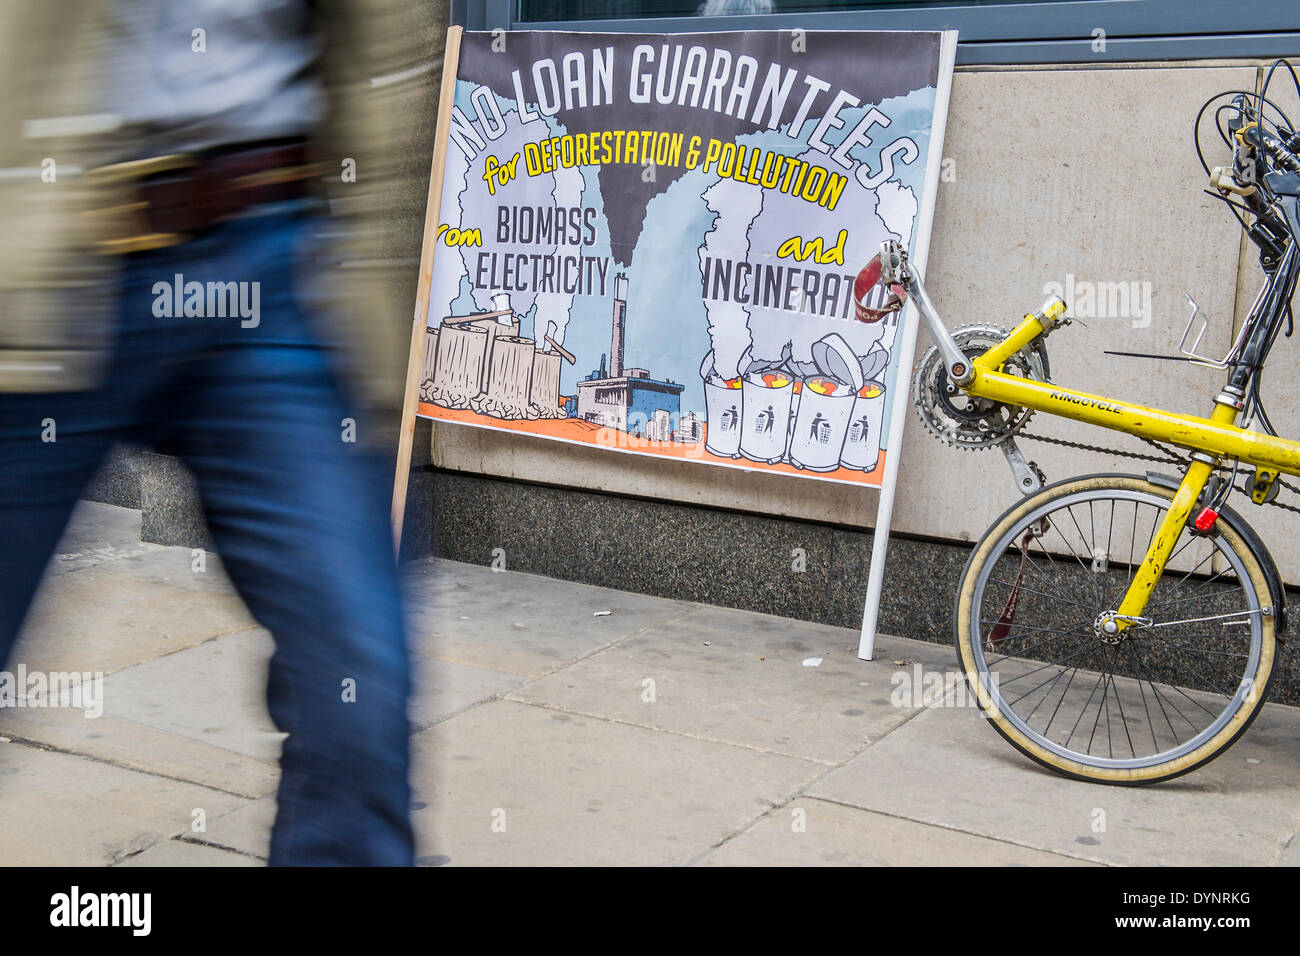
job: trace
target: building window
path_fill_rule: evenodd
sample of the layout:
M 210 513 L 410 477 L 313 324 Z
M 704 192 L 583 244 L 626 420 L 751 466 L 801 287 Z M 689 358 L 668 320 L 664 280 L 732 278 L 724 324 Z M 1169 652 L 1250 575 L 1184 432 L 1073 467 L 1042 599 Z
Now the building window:
M 1296 18 L 1296 0 L 1251 0 L 1229 4 L 1204 0 L 882 0 L 523 0 L 452 0 L 452 21 L 472 30 L 533 28 L 631 32 L 677 32 L 768 29 L 848 30 L 852 29 L 933 30 L 954 28 L 959 31 L 958 64 L 1098 63 L 1218 58 L 1265 58 L 1300 55 L 1300 23 Z
M 572 20 L 595 20 L 667 17 L 757 15 L 777 13 L 798 13 L 876 10 L 890 8 L 958 7 L 994 4 L 1005 6 L 1020 3 L 1050 3 L 1056 0 L 937 0 L 868 0 L 864 2 L 838 0 L 518 0 L 518 23 Z

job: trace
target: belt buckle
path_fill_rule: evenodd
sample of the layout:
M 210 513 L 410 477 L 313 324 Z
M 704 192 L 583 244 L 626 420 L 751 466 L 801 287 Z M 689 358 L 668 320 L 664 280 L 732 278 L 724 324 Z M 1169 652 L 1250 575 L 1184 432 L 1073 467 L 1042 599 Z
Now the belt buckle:
M 88 211 L 88 215 L 104 231 L 118 233 L 114 237 L 95 241 L 93 247 L 97 253 L 108 255 L 118 255 L 163 248 L 183 243 L 188 237 L 180 233 L 158 232 L 151 229 L 148 220 L 148 203 L 142 199 Z M 192 153 L 172 153 L 98 167 L 88 173 L 87 180 L 93 187 L 122 187 L 139 182 L 151 176 L 198 166 L 198 158 Z M 115 220 L 122 220 L 120 226 Z

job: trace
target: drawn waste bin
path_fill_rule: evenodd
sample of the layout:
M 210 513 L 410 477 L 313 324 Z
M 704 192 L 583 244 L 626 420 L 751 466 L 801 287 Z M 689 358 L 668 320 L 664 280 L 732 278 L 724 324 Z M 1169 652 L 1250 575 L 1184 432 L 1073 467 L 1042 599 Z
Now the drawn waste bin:
M 840 459 L 857 393 L 864 383 L 859 360 L 845 340 L 833 332 L 814 343 L 810 351 L 819 374 L 807 378 L 803 384 L 789 452 L 790 463 L 797 468 L 820 472 L 834 471 L 840 467 Z
M 710 351 L 705 357 L 700 370 L 704 385 L 706 409 L 706 419 L 705 450 L 714 455 L 734 459 L 740 457 L 742 394 L 741 378 L 724 379 L 715 371 L 714 352 Z
M 781 462 L 785 458 L 793 392 L 793 379 L 790 373 L 780 369 L 748 373 L 742 379 L 743 410 L 740 443 L 740 454 L 751 460 L 768 464 Z
M 885 401 L 885 389 L 882 383 L 875 381 L 868 381 L 859 390 L 851 413 L 849 426 L 840 461 L 844 467 L 865 472 L 873 471 L 877 466 L 879 459 L 879 439 Z
M 794 428 L 797 418 L 802 393 L 805 383 L 804 378 L 796 378 L 793 384 L 793 393 L 787 425 L 787 435 L 785 443 L 785 461 L 790 461 L 790 449 L 795 433 Z
M 885 401 L 884 371 L 890 354 L 877 344 L 860 362 L 864 383 L 858 390 L 840 460 L 844 467 L 870 473 L 877 467 Z

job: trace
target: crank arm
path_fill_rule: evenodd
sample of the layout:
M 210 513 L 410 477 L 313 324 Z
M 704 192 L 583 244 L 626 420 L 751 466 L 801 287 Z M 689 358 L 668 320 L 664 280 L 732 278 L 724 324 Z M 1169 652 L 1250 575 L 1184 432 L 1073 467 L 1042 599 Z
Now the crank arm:
M 901 285 L 906 289 L 909 298 L 916 307 L 943 357 L 948 375 L 952 382 L 959 386 L 968 385 L 975 376 L 968 359 L 958 347 L 956 342 L 935 309 L 919 275 L 908 260 L 907 252 L 902 243 L 895 240 L 888 240 L 882 243 L 881 252 L 882 271 L 880 282 L 886 286 Z
M 1044 487 L 1044 477 L 1041 471 L 1034 462 L 1027 461 L 1011 436 L 998 443 L 998 447 L 1002 450 L 1010 467 L 1017 486 L 1021 493 L 1027 496 L 1032 494 Z

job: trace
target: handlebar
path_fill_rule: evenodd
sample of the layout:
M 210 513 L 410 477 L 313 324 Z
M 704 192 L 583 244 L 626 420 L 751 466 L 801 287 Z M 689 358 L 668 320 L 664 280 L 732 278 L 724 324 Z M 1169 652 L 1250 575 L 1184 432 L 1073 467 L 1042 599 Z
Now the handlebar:
M 1300 136 L 1285 126 L 1277 126 L 1270 120 L 1265 119 L 1262 100 L 1257 103 L 1255 96 L 1241 92 L 1233 97 L 1231 108 L 1236 112 L 1228 121 L 1228 140 L 1233 143 L 1233 161 L 1230 167 L 1216 167 L 1210 171 L 1210 185 L 1222 194 L 1233 193 L 1246 198 L 1251 209 L 1258 214 L 1262 211 L 1262 204 L 1256 193 L 1262 176 L 1267 174 L 1269 165 L 1279 172 L 1300 174 L 1300 159 L 1294 150 L 1300 147 Z M 1268 130 L 1272 124 L 1286 140 Z
M 1300 158 L 1276 137 L 1264 130 L 1257 127 L 1252 131 L 1257 133 L 1260 144 L 1277 165 L 1291 172 L 1300 173 Z

